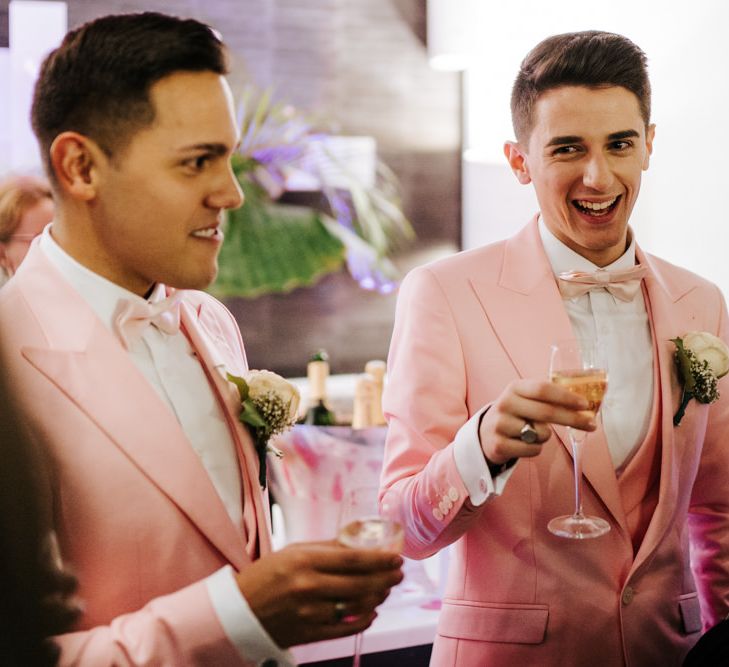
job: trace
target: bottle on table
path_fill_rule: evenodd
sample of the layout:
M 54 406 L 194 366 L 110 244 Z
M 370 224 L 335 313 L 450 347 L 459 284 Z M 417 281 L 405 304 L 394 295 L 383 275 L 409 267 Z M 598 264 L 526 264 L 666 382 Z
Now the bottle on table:
M 336 425 L 336 419 L 334 414 L 327 404 L 326 385 L 330 370 L 328 356 L 325 350 L 318 350 L 311 357 L 307 365 L 307 370 L 309 401 L 309 406 L 302 422 L 309 425 L 326 426 Z
M 352 429 L 359 429 L 368 428 L 375 425 L 373 421 L 374 405 L 377 393 L 376 382 L 373 377 L 368 374 L 362 374 L 357 379 L 355 384 L 352 419 Z
M 371 420 L 373 426 L 379 426 L 387 424 L 382 409 L 382 397 L 386 372 L 386 362 L 382 360 L 369 360 L 365 366 L 365 373 L 371 376 L 375 384 L 375 394 L 372 404 L 372 415 Z

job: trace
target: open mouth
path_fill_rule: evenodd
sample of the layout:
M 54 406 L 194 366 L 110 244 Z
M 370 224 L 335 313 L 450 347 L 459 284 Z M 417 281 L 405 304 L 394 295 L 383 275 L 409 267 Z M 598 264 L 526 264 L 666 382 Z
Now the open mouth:
M 215 226 L 203 229 L 192 232 L 192 236 L 197 238 L 208 239 L 213 239 L 222 238 L 222 232 L 219 227 Z
M 623 195 L 619 195 L 607 201 L 601 202 L 595 202 L 576 199 L 571 202 L 579 212 L 592 217 L 598 218 L 608 216 L 616 207 Z

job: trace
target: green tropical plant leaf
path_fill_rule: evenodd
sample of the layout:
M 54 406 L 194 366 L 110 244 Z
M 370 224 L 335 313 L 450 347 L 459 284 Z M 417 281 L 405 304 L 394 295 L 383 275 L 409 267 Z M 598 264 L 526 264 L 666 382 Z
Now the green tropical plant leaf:
M 220 298 L 236 296 L 251 298 L 268 293 L 286 293 L 296 288 L 315 284 L 322 276 L 342 269 L 345 259 L 345 248 L 343 243 L 329 232 L 322 222 L 320 214 L 309 208 L 268 202 L 258 187 L 242 180 L 246 201 L 244 206 L 229 213 L 225 229 L 225 239 L 219 258 L 219 274 L 210 291 Z

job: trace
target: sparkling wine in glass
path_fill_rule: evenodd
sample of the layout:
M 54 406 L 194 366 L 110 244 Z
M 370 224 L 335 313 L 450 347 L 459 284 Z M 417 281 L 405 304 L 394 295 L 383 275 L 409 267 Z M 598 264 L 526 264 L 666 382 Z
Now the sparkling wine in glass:
M 399 504 L 388 502 L 386 498 L 378 504 L 378 487 L 357 487 L 345 494 L 341 507 L 338 534 L 338 541 L 347 547 L 398 551 L 402 551 L 404 542 L 404 533 Z M 359 667 L 362 644 L 363 633 L 358 633 L 355 637 L 353 661 L 353 667 Z
M 550 367 L 550 381 L 582 396 L 589 402 L 589 411 L 597 415 L 607 388 L 607 367 L 605 351 L 602 345 L 588 341 L 577 340 L 554 343 L 551 348 Z M 552 533 L 561 537 L 576 539 L 585 539 L 598 537 L 610 531 L 609 523 L 602 518 L 584 515 L 582 503 L 582 465 L 583 447 L 588 433 L 568 427 L 567 432 L 573 454 L 575 510 L 573 514 L 554 518 L 548 523 L 548 528 Z

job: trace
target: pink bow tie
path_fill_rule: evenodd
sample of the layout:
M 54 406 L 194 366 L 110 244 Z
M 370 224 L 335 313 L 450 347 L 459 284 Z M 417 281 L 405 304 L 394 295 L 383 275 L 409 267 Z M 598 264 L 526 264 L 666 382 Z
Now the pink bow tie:
M 153 303 L 136 301 L 124 299 L 120 301 L 114 314 L 113 323 L 113 328 L 126 349 L 130 349 L 131 345 L 140 338 L 147 326 L 152 325 L 156 327 L 161 331 L 170 335 L 178 332 L 180 325 L 180 316 L 179 307 L 181 295 L 173 291 L 166 299 Z
M 602 269 L 592 273 L 574 271 L 558 274 L 558 286 L 562 297 L 572 299 L 583 295 L 590 291 L 604 288 L 616 298 L 627 302 L 632 301 L 640 289 L 640 284 L 646 273 L 646 269 L 642 265 L 637 265 L 628 269 L 612 271 Z

